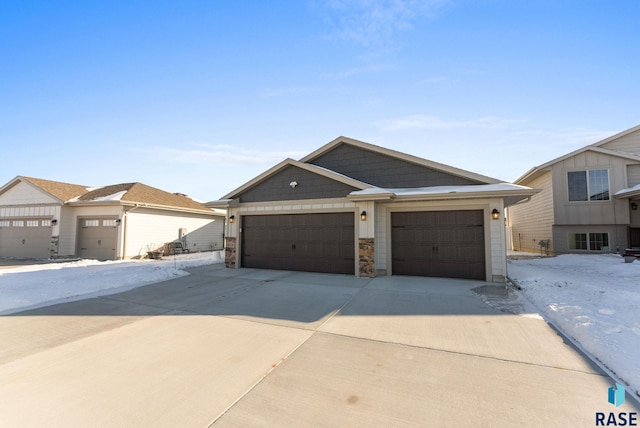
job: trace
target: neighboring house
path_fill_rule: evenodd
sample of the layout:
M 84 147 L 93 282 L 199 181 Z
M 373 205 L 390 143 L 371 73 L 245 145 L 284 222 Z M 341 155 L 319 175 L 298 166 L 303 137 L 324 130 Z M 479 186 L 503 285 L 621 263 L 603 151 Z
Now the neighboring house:
M 640 159 L 640 125 L 531 169 L 513 183 L 542 190 L 526 204 L 513 206 L 508 209 L 508 225 L 511 232 L 512 249 L 520 251 L 546 251 L 550 254 L 589 252 L 621 252 L 630 247 L 640 247 Z
M 506 247 L 503 209 L 532 195 L 537 191 L 456 168 L 344 137 L 340 137 L 298 161 L 287 159 L 217 201 L 209 202 L 207 206 L 229 209 L 225 258 L 227 266 L 340 273 L 369 277 L 378 274 L 469 278 L 491 281 L 504 281 L 506 274 Z
M 106 260 L 144 257 L 151 251 L 178 240 L 190 251 L 207 251 L 223 249 L 224 211 L 215 211 L 184 195 L 170 193 L 139 183 L 128 183 L 96 188 L 28 177 L 18 176 L 0 188 L 0 257 L 31 258 L 39 259 L 76 257 Z

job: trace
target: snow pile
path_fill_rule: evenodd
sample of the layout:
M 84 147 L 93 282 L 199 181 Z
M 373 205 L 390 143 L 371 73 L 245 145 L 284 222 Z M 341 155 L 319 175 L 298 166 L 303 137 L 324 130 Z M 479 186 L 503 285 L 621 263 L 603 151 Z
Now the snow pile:
M 106 261 L 86 260 L 25 266 L 0 270 L 0 315 L 31 308 L 125 291 L 141 286 L 189 274 L 182 269 L 223 262 L 223 256 L 221 251 L 170 256 L 157 260 L 146 260 Z
M 509 276 L 523 288 L 522 292 L 537 308 L 545 319 L 553 324 L 571 338 L 640 396 L 640 274 L 640 261 L 626 264 L 621 256 L 608 254 L 604 255 L 562 255 L 557 257 L 508 261 Z

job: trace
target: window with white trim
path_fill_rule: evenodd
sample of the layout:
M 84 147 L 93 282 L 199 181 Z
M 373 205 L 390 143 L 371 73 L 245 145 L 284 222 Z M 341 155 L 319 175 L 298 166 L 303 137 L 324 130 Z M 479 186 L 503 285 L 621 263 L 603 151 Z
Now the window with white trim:
M 567 173 L 568 195 L 569 202 L 588 201 L 602 201 L 609 200 L 609 178 L 607 169 L 593 169 L 595 170 L 570 171 Z
M 569 245 L 569 249 L 572 250 L 601 251 L 607 251 L 609 247 L 609 233 L 568 233 Z
M 26 223 L 26 227 L 38 227 L 39 225 L 39 220 L 27 220 Z

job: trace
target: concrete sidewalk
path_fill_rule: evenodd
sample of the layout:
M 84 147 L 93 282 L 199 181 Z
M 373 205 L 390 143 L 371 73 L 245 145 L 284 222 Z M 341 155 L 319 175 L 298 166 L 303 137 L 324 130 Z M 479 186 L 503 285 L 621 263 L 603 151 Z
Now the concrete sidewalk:
M 305 426 L 595 426 L 595 412 L 639 412 L 630 399 L 618 409 L 607 403 L 607 389 L 613 382 L 568 345 L 542 320 L 503 313 L 490 307 L 471 290 L 486 283 L 474 281 L 401 277 L 359 278 L 337 275 L 243 269 L 233 270 L 215 265 L 191 269 L 192 275 L 118 294 L 60 305 L 0 317 L 0 426 L 106 426 L 110 427 Z

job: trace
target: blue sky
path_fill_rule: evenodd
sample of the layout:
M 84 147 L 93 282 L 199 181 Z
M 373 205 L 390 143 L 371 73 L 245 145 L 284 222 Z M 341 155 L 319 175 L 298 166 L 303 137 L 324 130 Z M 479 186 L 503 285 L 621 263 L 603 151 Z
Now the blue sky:
M 174 1 L 52 1 L 8 0 L 0 2 L 0 186 L 19 174 L 92 186 L 138 181 L 168 191 L 186 193 L 200 200 L 215 200 L 288 157 L 298 158 L 343 135 L 511 182 L 532 167 L 640 123 L 640 3 L 636 0 L 468 0 L 378 1 L 374 0 Z

